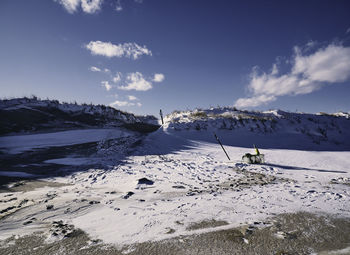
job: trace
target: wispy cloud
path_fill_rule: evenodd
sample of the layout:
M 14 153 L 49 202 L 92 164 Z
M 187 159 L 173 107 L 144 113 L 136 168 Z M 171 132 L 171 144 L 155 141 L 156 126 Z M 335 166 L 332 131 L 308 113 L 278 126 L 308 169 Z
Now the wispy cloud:
M 165 76 L 164 75 L 160 73 L 156 73 L 154 76 L 153 81 L 156 82 L 162 82 L 165 78 Z
M 108 68 L 104 68 L 103 70 L 100 68 L 95 66 L 91 66 L 89 69 L 90 71 L 95 72 L 99 72 L 110 73 L 110 70 Z
M 143 105 L 139 102 L 135 103 L 127 101 L 121 101 L 117 100 L 109 104 L 112 107 L 125 107 L 136 106 L 140 107 Z
M 130 101 L 134 101 L 139 99 L 138 98 L 132 95 L 129 95 L 127 96 Z
M 135 60 L 139 58 L 139 57 L 143 55 L 147 55 L 152 56 L 152 52 L 145 46 L 141 46 L 135 43 L 112 44 L 111 42 L 94 41 L 90 41 L 89 43 L 85 45 L 86 49 L 90 50 L 91 54 L 95 55 L 99 55 L 111 58 L 112 57 L 126 57 L 131 58 Z
M 121 107 L 126 106 L 133 106 L 134 104 L 127 101 L 121 101 L 117 100 L 113 102 L 109 105 L 113 107 L 117 106 Z
M 280 71 L 277 64 L 274 64 L 272 69 L 269 73 L 259 72 L 259 67 L 254 67 L 250 76 L 250 80 L 248 87 L 251 96 L 247 98 L 240 98 L 235 102 L 235 106 L 240 108 L 255 107 L 274 101 L 280 96 L 306 94 L 311 93 L 321 88 L 322 86 L 339 82 L 344 82 L 350 78 L 350 48 L 335 44 L 331 44 L 326 47 L 321 48 L 309 55 L 303 55 L 302 50 L 298 47 L 294 47 L 294 54 L 291 61 L 292 66 L 289 72 L 285 74 L 279 74 Z
M 104 88 L 108 91 L 110 91 L 112 89 L 112 85 L 110 85 L 108 81 L 102 81 L 101 83 Z
M 140 72 L 137 72 L 133 73 L 129 73 L 126 78 L 127 82 L 128 83 L 124 86 L 119 86 L 118 88 L 122 90 L 127 90 L 146 91 L 152 89 L 152 84 L 151 82 L 146 80 Z
M 116 73 L 116 74 L 113 78 L 113 82 L 115 83 L 119 83 L 121 80 L 122 74 L 120 72 Z
M 68 12 L 72 14 L 78 10 L 79 6 L 81 6 L 82 10 L 86 13 L 92 14 L 98 12 L 101 8 L 101 6 L 103 2 L 103 0 L 55 0 L 53 1 L 57 2 L 63 6 Z
M 99 68 L 94 66 L 92 66 L 88 69 L 90 69 L 90 71 L 95 72 L 99 72 L 103 71 Z
M 80 2 L 80 0 L 55 0 L 55 2 L 57 2 L 63 6 L 68 12 L 72 14 L 73 13 L 76 11 L 79 6 Z
M 116 11 L 119 12 L 123 10 L 123 8 L 121 4 L 121 1 L 119 0 L 117 0 L 115 8 Z
M 87 13 L 91 14 L 96 12 L 100 10 L 103 0 L 81 0 L 81 4 L 82 10 L 86 13 Z

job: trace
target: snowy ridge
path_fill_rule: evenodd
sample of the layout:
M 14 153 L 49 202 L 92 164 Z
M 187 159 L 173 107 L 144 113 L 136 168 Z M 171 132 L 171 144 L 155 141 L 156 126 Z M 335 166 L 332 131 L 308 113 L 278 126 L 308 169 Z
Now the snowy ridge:
M 323 147 L 328 149 L 337 147 L 346 149 L 350 148 L 350 124 L 349 113 L 340 112 L 332 114 L 320 113 L 316 114 L 298 113 L 292 113 L 279 110 L 274 110 L 262 112 L 254 111 L 241 111 L 234 108 L 227 107 L 225 108 L 213 108 L 206 110 L 198 110 L 181 112 L 177 111 L 166 116 L 165 121 L 165 127 L 170 130 L 177 131 L 191 131 L 195 130 L 200 131 L 221 131 L 231 135 L 232 137 L 236 138 L 243 135 L 259 141 L 264 137 L 266 139 L 279 137 L 279 139 L 288 140 L 292 138 L 303 146 L 303 149 L 314 149 Z M 263 146 L 271 145 L 271 141 L 267 142 L 263 142 Z
M 20 98 L 0 100 L 0 111 L 1 123 L 0 134 L 4 134 L 14 132 L 23 132 L 53 129 L 65 129 L 93 127 L 111 127 L 120 126 L 126 124 L 133 124 L 158 125 L 157 119 L 153 116 L 136 116 L 133 114 L 121 111 L 105 105 L 93 105 L 84 104 L 80 105 L 76 103 L 61 103 L 56 100 L 40 100 L 35 97 L 29 98 Z

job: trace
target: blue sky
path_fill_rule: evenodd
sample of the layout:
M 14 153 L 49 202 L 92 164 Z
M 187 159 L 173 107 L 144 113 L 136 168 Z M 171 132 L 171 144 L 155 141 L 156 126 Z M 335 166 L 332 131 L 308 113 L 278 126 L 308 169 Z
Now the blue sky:
M 206 108 L 212 106 L 235 106 L 239 108 L 263 110 L 276 108 L 290 111 L 321 112 L 350 111 L 350 1 L 300 1 L 160 0 L 0 0 L 0 79 L 1 97 L 15 97 L 35 95 L 43 98 L 111 105 L 117 108 L 139 114 L 158 114 L 160 108 L 166 113 L 176 110 L 191 109 L 198 107 Z

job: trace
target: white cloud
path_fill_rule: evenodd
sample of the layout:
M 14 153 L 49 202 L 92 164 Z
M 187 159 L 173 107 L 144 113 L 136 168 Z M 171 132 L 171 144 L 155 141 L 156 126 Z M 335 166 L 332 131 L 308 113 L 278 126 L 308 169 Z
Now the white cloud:
M 121 80 L 122 75 L 119 71 L 113 78 L 113 82 L 115 83 L 119 83 Z
M 127 96 L 130 101 L 134 101 L 139 99 L 138 98 L 132 95 L 129 95 Z
M 133 106 L 136 104 L 132 103 L 131 103 L 127 101 L 119 101 L 117 100 L 113 102 L 109 105 L 112 107 L 119 106 L 119 107 L 128 106 Z
M 104 88 L 108 91 L 111 90 L 112 86 L 113 85 L 110 85 L 108 81 L 102 81 L 101 83 Z
M 116 6 L 115 9 L 118 13 L 119 12 L 123 10 L 123 8 L 121 4 L 120 0 L 117 0 Z
M 68 12 L 72 14 L 73 13 L 76 11 L 80 3 L 80 0 L 55 0 L 55 2 L 57 2 L 63 6 Z
M 295 46 L 295 54 L 291 62 L 293 65 L 289 73 L 279 75 L 278 65 L 274 64 L 271 72 L 267 73 L 263 72 L 259 75 L 258 68 L 253 68 L 248 87 L 251 97 L 238 99 L 235 103 L 235 107 L 254 107 L 274 101 L 279 96 L 292 95 L 307 94 L 319 89 L 324 85 L 339 82 L 344 82 L 350 78 L 350 48 L 339 45 L 331 44 L 326 47 L 319 49 L 315 52 L 307 56 L 302 55 L 301 49 Z
M 77 11 L 78 7 L 81 6 L 82 10 L 86 13 L 91 14 L 95 13 L 101 9 L 101 7 L 103 0 L 55 0 L 53 1 L 57 2 L 63 6 L 68 12 L 72 14 Z
M 139 107 L 140 107 L 143 105 L 139 102 L 135 104 Z
M 127 85 L 125 86 L 119 86 L 118 88 L 122 90 L 128 90 L 145 91 L 150 90 L 152 87 L 152 83 L 144 79 L 142 74 L 140 72 L 136 72 L 134 73 L 129 73 L 126 78 L 127 82 Z
M 162 82 L 165 78 L 165 76 L 164 75 L 160 73 L 156 73 L 154 76 L 153 81 L 156 82 Z
M 255 96 L 248 98 L 242 98 L 238 99 L 235 103 L 235 107 L 241 108 L 250 107 L 255 107 L 259 106 L 263 104 L 269 103 L 276 100 L 276 97 L 274 96 L 260 95 L 262 96 Z
M 152 56 L 152 52 L 145 46 L 141 46 L 135 43 L 127 43 L 119 44 L 115 45 L 110 42 L 95 41 L 91 41 L 86 45 L 85 46 L 86 48 L 91 51 L 91 54 L 96 55 L 100 55 L 105 56 L 110 58 L 113 57 L 126 57 L 134 59 L 138 59 L 141 55 L 148 55 Z
M 103 71 L 99 68 L 94 66 L 91 66 L 90 69 L 90 71 L 95 72 L 100 72 Z
M 83 11 L 90 14 L 94 13 L 100 10 L 103 0 L 81 0 L 81 6 Z
M 103 70 L 100 68 L 93 66 L 92 65 L 89 69 L 90 71 L 95 72 L 99 72 L 110 73 L 110 70 L 108 68 L 104 68 Z
M 350 27 L 346 30 L 346 34 L 350 33 Z
M 335 83 L 333 82 L 342 82 L 346 80 L 350 77 L 350 49 L 339 45 L 335 45 L 331 44 L 325 48 L 319 50 L 313 54 L 309 56 L 302 56 L 300 51 L 297 47 L 296 50 L 295 63 L 292 72 L 294 74 L 300 74 L 305 78 L 314 81 Z

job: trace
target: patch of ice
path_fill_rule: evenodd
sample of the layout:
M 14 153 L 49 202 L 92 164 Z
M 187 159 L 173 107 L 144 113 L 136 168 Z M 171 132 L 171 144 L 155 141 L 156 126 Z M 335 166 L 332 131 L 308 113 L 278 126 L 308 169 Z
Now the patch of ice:
M 93 158 L 75 158 L 65 157 L 67 158 L 62 158 L 45 160 L 44 163 L 58 164 L 65 165 L 75 166 L 82 165 L 87 165 L 92 164 L 98 161 L 96 160 L 98 159 L 94 160 Z
M 55 147 L 94 142 L 100 141 L 106 139 L 111 139 L 128 136 L 133 133 L 130 131 L 123 131 L 119 129 L 86 129 L 82 130 L 74 130 L 57 132 L 53 133 L 49 133 L 26 135 L 6 136 L 0 137 L 0 149 L 5 152 L 11 154 L 16 154 L 31 150 L 50 147 Z
M 4 171 L 0 171 L 0 176 L 17 177 L 22 177 L 27 178 L 36 177 L 40 175 L 38 175 L 32 174 L 24 172 L 16 172 Z

